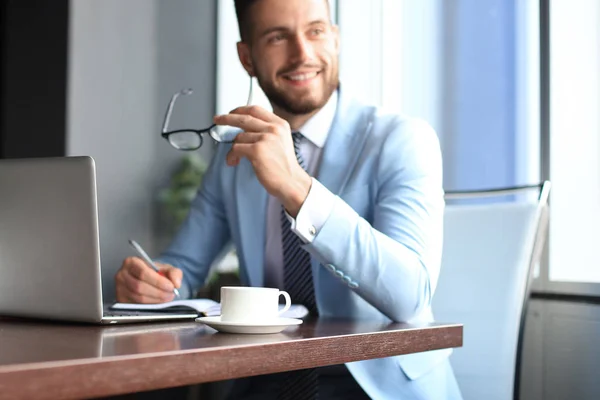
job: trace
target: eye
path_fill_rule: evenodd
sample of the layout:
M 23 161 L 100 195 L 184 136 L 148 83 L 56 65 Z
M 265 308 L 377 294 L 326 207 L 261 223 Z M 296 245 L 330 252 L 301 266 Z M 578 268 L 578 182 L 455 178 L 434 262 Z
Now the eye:
M 285 39 L 285 36 L 283 34 L 279 33 L 272 36 L 268 39 L 268 42 L 273 44 L 276 43 L 280 42 Z
M 322 36 L 320 35 L 324 34 L 324 29 L 319 27 L 320 28 L 314 28 L 310 30 L 311 37 L 312 36 Z

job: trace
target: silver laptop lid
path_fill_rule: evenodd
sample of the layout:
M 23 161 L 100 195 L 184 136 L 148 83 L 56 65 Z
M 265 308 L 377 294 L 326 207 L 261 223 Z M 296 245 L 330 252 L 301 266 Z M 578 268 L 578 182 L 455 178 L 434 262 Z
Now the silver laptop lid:
M 0 314 L 5 315 L 35 317 L 92 322 L 101 321 L 103 311 L 102 302 L 95 169 L 94 160 L 89 157 L 65 157 L 59 158 L 0 160 Z

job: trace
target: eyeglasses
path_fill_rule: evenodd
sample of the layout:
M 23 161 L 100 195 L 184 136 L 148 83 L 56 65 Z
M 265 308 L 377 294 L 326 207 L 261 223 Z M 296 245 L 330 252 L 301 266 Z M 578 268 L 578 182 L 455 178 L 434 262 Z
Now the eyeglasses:
M 178 97 L 182 95 L 191 95 L 194 89 L 190 88 L 181 90 L 173 95 L 170 101 L 164 118 L 161 136 L 169 142 L 175 149 L 186 151 L 192 151 L 201 147 L 203 143 L 203 135 L 208 133 L 215 142 L 222 143 L 232 143 L 238 132 L 232 127 L 213 124 L 207 128 L 198 130 L 194 129 L 185 129 L 168 131 L 168 126 L 175 103 Z M 253 88 L 253 79 L 250 77 L 250 87 L 246 106 L 251 104 Z

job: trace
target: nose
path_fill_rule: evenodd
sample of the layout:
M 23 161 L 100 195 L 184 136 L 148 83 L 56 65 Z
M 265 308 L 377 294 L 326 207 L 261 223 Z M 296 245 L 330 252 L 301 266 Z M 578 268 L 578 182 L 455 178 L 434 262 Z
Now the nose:
M 313 49 L 311 43 L 303 35 L 299 34 L 298 35 L 294 35 L 293 40 L 290 41 L 291 45 L 290 52 L 290 61 L 294 63 L 303 63 L 313 58 Z

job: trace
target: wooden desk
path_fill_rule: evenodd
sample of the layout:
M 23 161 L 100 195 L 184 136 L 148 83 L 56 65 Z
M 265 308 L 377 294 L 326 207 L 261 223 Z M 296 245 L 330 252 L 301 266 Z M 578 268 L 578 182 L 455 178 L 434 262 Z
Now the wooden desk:
M 113 326 L 90 326 L 0 319 L 0 399 L 29 399 L 84 398 L 105 396 L 215 381 L 368 359 L 462 346 L 463 326 L 458 324 L 431 324 L 416 326 L 395 323 L 389 324 L 322 319 L 304 322 L 301 326 L 287 329 L 278 334 L 262 335 L 223 334 L 196 322 L 148 324 Z

